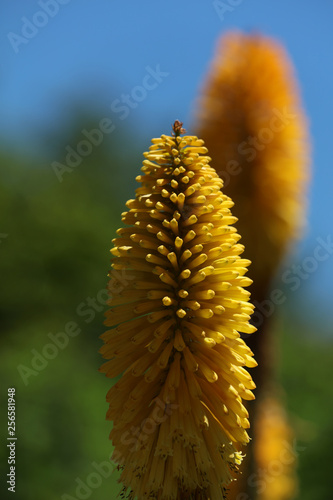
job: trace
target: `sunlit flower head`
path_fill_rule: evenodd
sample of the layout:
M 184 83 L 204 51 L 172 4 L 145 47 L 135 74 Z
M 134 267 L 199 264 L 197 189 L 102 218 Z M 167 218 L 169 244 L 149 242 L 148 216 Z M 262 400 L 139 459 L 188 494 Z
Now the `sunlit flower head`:
M 232 198 L 235 204 L 234 213 L 239 219 L 237 227 L 246 249 L 244 255 L 252 261 L 251 274 L 257 287 L 262 287 L 270 281 L 289 245 L 299 233 L 304 224 L 305 190 L 308 173 L 309 144 L 306 119 L 301 107 L 298 90 L 289 58 L 280 44 L 270 38 L 259 35 L 233 32 L 223 36 L 219 42 L 216 54 L 206 80 L 197 110 L 196 131 L 204 139 L 214 161 L 215 169 L 224 180 L 224 192 Z
M 107 394 L 108 408 L 107 419 L 114 421 L 110 437 L 114 446 L 112 460 L 120 466 L 123 497 L 142 499 L 177 500 L 185 499 L 214 500 L 224 499 L 228 485 L 236 475 L 242 460 L 242 448 L 249 440 L 246 430 L 249 426 L 248 413 L 241 400 L 254 398 L 251 391 L 255 386 L 246 368 L 256 366 L 252 353 L 240 337 L 239 332 L 252 333 L 255 329 L 248 323 L 254 307 L 249 302 L 249 293 L 243 288 L 252 282 L 245 275 L 249 261 L 241 258 L 243 246 L 238 243 L 240 237 L 233 225 L 236 220 L 229 211 L 234 202 L 221 191 L 223 183 L 211 165 L 203 141 L 194 136 L 179 136 L 184 132 L 179 122 L 175 122 L 173 135 L 154 139 L 144 161 L 135 198 L 127 202 L 128 211 L 123 213 L 122 219 L 126 227 L 119 229 L 114 244 L 109 286 L 111 297 L 105 323 L 110 329 L 102 336 L 105 343 L 101 351 L 107 361 L 101 369 L 109 378 L 120 377 Z M 119 287 L 119 276 L 128 283 Z

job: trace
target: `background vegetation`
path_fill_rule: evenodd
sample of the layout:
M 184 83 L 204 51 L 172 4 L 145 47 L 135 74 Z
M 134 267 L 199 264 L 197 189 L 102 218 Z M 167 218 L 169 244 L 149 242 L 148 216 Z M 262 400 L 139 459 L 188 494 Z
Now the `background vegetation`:
M 110 382 L 97 372 L 101 360 L 98 353 L 104 308 L 101 291 L 106 285 L 111 241 L 119 224 L 125 201 L 134 194 L 136 176 L 140 170 L 142 153 L 149 145 L 148 137 L 145 144 L 136 143 L 133 131 L 118 129 L 71 173 L 65 173 L 61 183 L 50 166 L 10 153 L 1 152 L 1 172 L 0 199 L 3 237 L 0 244 L 2 335 L 0 369 L 3 382 L 2 407 L 6 406 L 6 387 L 15 387 L 17 402 L 17 500 L 53 500 L 66 494 L 78 499 L 78 477 L 86 484 L 87 477 L 95 471 L 94 464 L 108 460 L 111 449 L 108 439 L 110 424 L 105 421 L 105 397 Z M 279 354 L 281 360 L 279 376 L 285 390 L 285 397 L 296 430 L 301 488 L 299 500 L 327 500 L 331 493 L 330 456 L 333 432 L 333 425 L 328 406 L 333 397 L 333 389 L 330 380 L 333 346 L 322 334 L 326 326 L 319 322 L 315 333 L 302 323 L 296 294 L 290 294 L 285 307 L 278 310 Z M 56 354 L 43 369 L 22 377 L 18 369 L 19 365 L 32 368 L 33 348 L 41 354 L 46 344 L 52 343 L 48 334 L 62 332 L 71 320 L 81 329 L 77 336 L 69 338 L 68 345 Z M 80 490 L 84 498 L 113 499 L 118 489 L 116 471 L 96 489 Z M 75 138 L 84 127 L 94 128 L 94 118 L 82 122 L 74 117 L 71 134 L 62 137 L 65 144 L 69 137 Z M 3 447 L 1 460 L 5 474 L 7 450 Z M 65 148 L 59 140 L 59 159 Z M 95 299 L 94 307 L 88 305 L 88 298 Z M 89 308 L 91 313 L 81 314 Z
M 149 147 L 151 137 L 170 132 L 171 123 L 176 119 L 184 120 L 188 133 L 194 120 L 195 100 L 203 83 L 218 37 L 227 30 L 258 31 L 277 39 L 285 46 L 295 66 L 313 138 L 313 175 L 309 196 L 309 228 L 298 248 L 283 265 L 275 284 L 280 289 L 282 272 L 313 254 L 317 237 L 332 235 L 332 203 L 331 132 L 333 72 L 329 59 L 333 42 L 332 20 L 333 2 L 291 1 L 268 2 L 263 0 L 210 2 L 161 2 L 152 8 L 151 2 L 17 0 L 1 3 L 0 43 L 1 49 L 0 106 L 0 220 L 1 322 L 0 373 L 2 384 L 0 393 L 2 446 L 0 452 L 2 498 L 7 498 L 6 400 L 8 387 L 16 387 L 17 413 L 17 489 L 14 500 L 71 500 L 75 499 L 114 500 L 119 487 L 116 483 L 117 472 L 101 480 L 99 487 L 83 490 L 88 478 L 96 479 L 96 464 L 106 463 L 111 453 L 105 397 L 111 382 L 97 371 L 102 361 L 97 351 L 102 344 L 98 337 L 104 331 L 102 299 L 109 267 L 109 250 L 127 200 L 133 197 L 144 151 Z M 331 382 L 333 349 L 332 294 L 333 259 L 331 255 L 293 292 L 285 286 L 286 302 L 275 310 L 276 351 L 280 360 L 278 374 L 284 393 L 284 399 L 296 432 L 295 448 L 298 452 L 300 489 L 297 500 L 329 500 L 332 496 L 331 452 L 333 437 L 333 388 Z M 60 183 L 52 167 L 54 161 L 65 163 L 67 146 L 75 148 L 83 138 L 82 131 L 97 128 L 102 117 L 110 117 L 117 127 L 70 172 L 64 172 Z M 125 121 L 110 106 L 143 84 L 148 66 L 168 74 L 131 111 Z M 52 343 L 52 335 L 61 334 L 71 322 L 76 324 L 80 334 L 68 338 L 67 347 L 47 351 L 58 354 L 23 379 L 18 368 L 32 370 L 32 359 Z M 58 4 L 58 12 L 15 48 L 7 36 L 11 32 L 22 36 L 26 20 L 41 23 L 40 4 Z M 222 5 L 230 6 L 224 13 Z

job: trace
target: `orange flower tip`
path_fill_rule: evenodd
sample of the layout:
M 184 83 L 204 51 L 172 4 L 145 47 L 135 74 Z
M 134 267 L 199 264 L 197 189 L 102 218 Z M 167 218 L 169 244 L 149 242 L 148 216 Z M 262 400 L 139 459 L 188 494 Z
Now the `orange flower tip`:
M 184 299 L 188 297 L 189 294 L 188 291 L 187 291 L 183 289 L 179 290 L 178 293 L 179 297 Z
M 168 306 L 170 306 L 172 303 L 172 299 L 169 297 L 167 296 L 162 299 L 163 305 Z
M 188 269 L 183 270 L 180 274 L 180 279 L 181 279 L 185 280 L 189 278 L 191 274 L 191 271 Z
M 222 36 L 199 102 L 196 127 L 213 157 L 216 170 L 225 181 L 224 191 L 233 201 L 230 206 L 235 202 L 234 213 L 239 219 L 238 228 L 245 246 L 246 255 L 252 262 L 252 274 L 255 278 L 255 290 L 262 290 L 274 276 L 282 259 L 293 241 L 300 236 L 305 224 L 306 190 L 309 178 L 309 136 L 307 119 L 301 105 L 300 93 L 288 55 L 282 46 L 272 38 L 256 34 L 230 32 Z M 258 146 L 254 154 L 249 154 L 251 142 L 255 138 Z M 290 119 L 284 120 L 287 114 Z
M 177 316 L 180 318 L 184 318 L 186 315 L 186 311 L 183 309 L 178 309 L 176 312 Z

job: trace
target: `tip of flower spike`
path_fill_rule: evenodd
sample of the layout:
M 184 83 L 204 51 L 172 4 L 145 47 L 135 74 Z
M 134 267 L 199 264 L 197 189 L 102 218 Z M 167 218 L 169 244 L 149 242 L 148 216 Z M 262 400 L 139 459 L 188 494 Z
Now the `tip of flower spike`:
M 181 134 L 185 134 L 186 132 L 186 131 L 183 127 L 183 122 L 181 122 L 178 120 L 176 120 L 173 125 L 172 127 L 173 133 L 174 136 L 177 137 Z

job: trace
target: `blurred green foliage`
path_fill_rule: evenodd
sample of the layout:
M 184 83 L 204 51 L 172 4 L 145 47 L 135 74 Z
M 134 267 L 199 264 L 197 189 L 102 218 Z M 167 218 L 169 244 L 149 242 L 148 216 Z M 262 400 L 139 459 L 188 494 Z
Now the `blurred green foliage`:
M 290 317 L 286 317 L 284 321 L 285 326 L 281 328 L 279 377 L 285 390 L 287 407 L 295 432 L 297 442 L 298 460 L 298 469 L 300 485 L 300 493 L 296 500 L 329 500 L 332 496 L 333 480 L 331 472 L 331 447 L 333 443 L 333 387 L 330 383 L 332 371 L 333 347 L 332 342 L 323 337 L 321 333 L 321 326 L 319 322 L 316 331 L 309 331 L 307 325 L 295 321 L 290 323 Z
M 77 496 L 78 489 L 96 469 L 94 465 L 107 461 L 112 449 L 108 438 L 110 423 L 105 421 L 106 406 L 105 397 L 111 382 L 96 371 L 102 362 L 98 353 L 101 342 L 98 338 L 103 331 L 103 305 L 97 294 L 106 287 L 111 241 L 120 223 L 120 215 L 128 198 L 134 197 L 135 179 L 141 167 L 142 153 L 149 145 L 149 137 L 144 145 L 136 143 L 132 132 L 117 129 L 71 172 L 65 172 L 60 183 L 51 166 L 52 161 L 64 162 L 67 144 L 74 146 L 82 139 L 82 128 L 92 129 L 97 122 L 91 117 L 84 120 L 77 118 L 52 147 L 54 157 L 41 163 L 12 154 L 0 153 L 1 178 L 0 189 L 0 206 L 2 217 L 0 233 L 7 235 L 0 240 L 2 339 L 0 371 L 3 382 L 1 405 L 6 408 L 7 387 L 16 387 L 17 413 L 17 500 L 45 500 L 77 498 L 114 499 L 118 490 L 116 471 L 109 478 L 102 478 L 99 487 L 80 490 L 81 497 Z M 307 336 L 305 324 L 293 327 L 288 317 L 288 325 L 282 337 L 280 378 L 287 394 L 287 403 L 293 417 L 299 441 L 303 449 L 298 456 L 301 487 L 299 500 L 327 500 L 331 497 L 330 450 L 333 433 L 330 408 L 333 395 L 329 376 L 333 346 L 319 341 L 317 335 Z M 42 353 L 46 345 L 52 343 L 49 335 L 64 331 L 68 322 L 74 322 L 80 331 L 79 335 L 70 338 L 66 347 L 58 350 L 53 359 L 49 359 L 46 366 L 23 379 L 18 370 L 19 364 L 30 368 L 35 352 Z M 78 307 L 86 310 L 88 297 L 96 302 L 89 315 L 79 314 Z M 8 472 L 7 449 L 1 449 L 1 462 L 4 466 L 3 476 Z M 6 429 L 5 414 L 0 428 Z
M 84 483 L 88 475 L 96 471 L 93 464 L 109 460 L 111 448 L 108 438 L 110 423 L 105 421 L 107 406 L 105 398 L 110 382 L 97 371 L 102 361 L 98 353 L 101 342 L 98 338 L 103 331 L 104 295 L 98 293 L 105 289 L 109 267 L 109 250 L 127 198 L 127 189 L 134 193 L 136 176 L 140 170 L 142 154 L 131 143 L 131 148 L 125 147 L 125 139 L 120 130 L 98 147 L 71 172 L 65 172 L 60 183 L 51 166 L 52 160 L 40 164 L 28 159 L 2 153 L 0 157 L 1 174 L 0 205 L 2 216 L 1 233 L 7 235 L 0 240 L 2 286 L 0 303 L 2 322 L 1 376 L 4 383 L 1 396 L 2 408 L 6 408 L 6 387 L 15 387 L 17 402 L 17 500 L 34 500 L 55 499 L 66 493 L 75 497 L 79 477 Z M 31 364 L 36 351 L 42 355 L 46 344 L 54 344 L 49 337 L 64 331 L 68 322 L 75 322 L 80 333 L 70 339 L 64 349 L 53 347 L 48 353 L 55 358 L 46 360 L 47 365 L 39 371 Z M 95 123 L 91 118 L 88 123 L 75 123 L 71 135 L 65 134 L 53 159 L 63 163 L 67 144 L 75 146 L 81 138 L 82 128 L 92 129 Z M 114 498 L 119 488 L 116 483 L 117 471 L 96 490 L 95 498 Z M 7 450 L 3 447 L 1 458 L 4 476 L 8 473 Z M 23 378 L 17 369 L 23 366 L 32 371 L 23 371 Z M 81 304 L 81 311 L 91 310 L 89 315 L 77 312 Z M 5 414 L 1 429 L 6 429 Z M 95 306 L 87 306 L 89 298 Z M 83 487 L 81 494 L 88 494 Z

